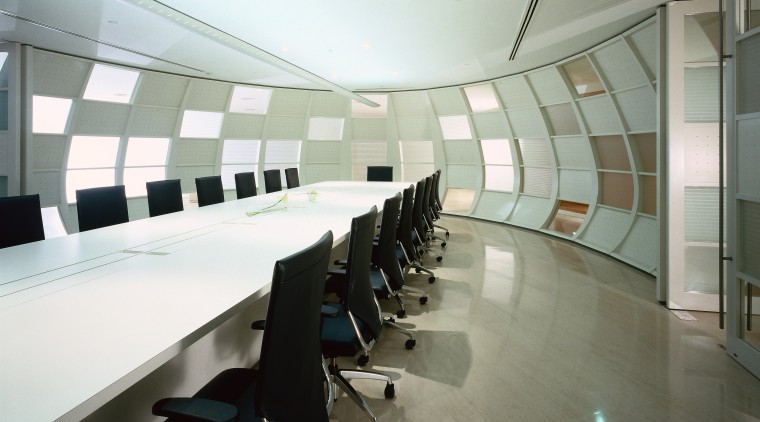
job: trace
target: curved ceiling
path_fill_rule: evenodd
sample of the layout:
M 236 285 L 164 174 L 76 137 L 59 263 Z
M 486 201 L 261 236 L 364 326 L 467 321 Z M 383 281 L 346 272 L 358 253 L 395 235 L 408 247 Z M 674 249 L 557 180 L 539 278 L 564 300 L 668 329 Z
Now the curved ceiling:
M 249 84 L 324 90 L 325 85 L 279 66 L 284 63 L 352 91 L 394 91 L 466 84 L 516 73 L 557 61 L 586 49 L 624 31 L 654 13 L 661 0 L 540 0 L 514 61 L 507 60 L 530 0 L 387 0 L 377 3 L 352 0 L 292 0 L 283 2 L 238 0 L 79 0 L 71 3 L 54 0 L 0 0 L 0 39 L 102 61 L 161 71 Z M 244 46 L 255 47 L 275 57 L 253 53 Z

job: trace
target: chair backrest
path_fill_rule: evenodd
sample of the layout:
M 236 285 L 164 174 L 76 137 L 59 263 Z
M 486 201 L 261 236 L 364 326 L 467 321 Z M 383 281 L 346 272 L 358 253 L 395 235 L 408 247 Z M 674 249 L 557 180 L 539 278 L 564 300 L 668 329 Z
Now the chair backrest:
M 382 324 L 370 280 L 370 269 L 374 232 L 376 224 L 377 209 L 374 205 L 368 212 L 352 219 L 349 241 L 346 271 L 347 285 L 347 295 L 345 299 L 347 310 L 364 322 L 372 332 L 375 338 L 379 337 Z
M 180 179 L 165 180 L 146 182 L 147 197 L 150 217 L 158 216 L 175 212 L 184 211 Z
M 268 193 L 281 191 L 282 189 L 280 169 L 276 169 L 264 170 L 265 188 L 266 192 Z
M 377 262 L 380 269 L 385 273 L 389 280 L 390 287 L 394 290 L 398 290 L 403 287 L 404 281 L 403 273 L 396 255 L 396 232 L 399 219 L 402 197 L 401 193 L 399 193 L 391 198 L 387 198 L 384 202 L 380 231 L 377 248 Z
M 235 174 L 235 180 L 237 199 L 240 199 L 255 196 L 257 195 L 257 192 L 255 180 L 255 172 L 242 172 Z
M 40 201 L 38 193 L 33 195 L 26 195 L 0 198 L 0 248 L 4 248 L 23 244 L 45 239 L 43 222 L 41 212 Z
M 301 421 L 306 420 L 327 421 L 323 384 L 324 380 L 321 352 L 321 305 L 333 239 L 332 232 L 328 231 L 314 244 L 305 249 L 275 263 L 259 365 L 259 376 L 255 394 L 257 416 L 279 421 Z
M 299 176 L 298 172 L 298 168 L 286 168 L 285 171 L 286 183 L 288 188 L 295 188 L 300 186 Z
M 199 177 L 195 179 L 196 189 L 198 201 L 198 206 L 201 207 L 224 202 L 224 193 L 221 176 L 208 176 L 204 177 Z
M 424 191 L 422 207 L 423 216 L 428 228 L 432 228 L 433 224 L 433 217 L 431 213 L 431 199 L 433 183 L 433 176 L 429 176 L 425 178 L 425 191 Z
M 440 217 L 438 213 L 438 208 L 436 199 L 439 174 L 436 172 L 432 174 L 432 181 L 430 197 L 429 202 L 430 211 L 434 219 L 434 220 L 438 220 Z
M 413 200 L 415 189 L 411 184 L 408 188 L 404 189 L 402 196 L 402 201 L 401 210 L 396 237 L 399 242 L 405 250 L 407 256 L 411 257 L 414 256 L 414 247 L 412 233 L 413 229 Z
M 442 210 L 442 203 L 440 199 L 439 189 L 439 185 L 441 173 L 441 169 L 438 169 L 435 173 L 436 177 L 435 178 L 434 188 L 433 190 L 434 198 L 439 210 Z
M 378 181 L 393 182 L 393 166 L 367 166 L 367 181 Z
M 424 242 L 427 230 L 425 219 L 423 212 L 426 181 L 426 179 L 421 179 L 416 185 L 412 215 L 412 224 L 413 228 L 421 242 Z
M 108 226 L 129 222 L 129 218 L 124 184 L 116 186 L 100 187 L 78 190 L 76 192 L 78 221 L 79 225 L 79 232 L 86 231 Z

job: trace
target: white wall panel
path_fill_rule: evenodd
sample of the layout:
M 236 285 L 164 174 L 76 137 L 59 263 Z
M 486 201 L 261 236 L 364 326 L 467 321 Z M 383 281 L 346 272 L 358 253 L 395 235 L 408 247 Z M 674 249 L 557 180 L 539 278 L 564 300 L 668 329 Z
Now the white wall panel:
M 543 69 L 527 74 L 527 78 L 540 104 L 544 105 L 572 101 L 572 97 L 564 81 L 558 71 L 554 66 L 550 66 Z
M 509 109 L 529 107 L 537 105 L 536 100 L 532 92 L 525 79 L 522 75 L 519 75 L 496 81 L 494 85 L 504 107 Z
M 738 184 L 737 189 L 738 193 L 752 195 L 760 198 L 760 178 L 756 177 L 758 165 L 760 165 L 760 119 L 738 120 L 737 136 L 738 142 Z
M 465 101 L 464 95 L 460 89 L 456 87 L 437 89 L 428 91 L 429 97 L 436 115 L 446 115 L 467 114 L 469 111 Z
M 170 175 L 169 179 L 181 179 L 182 193 L 196 192 L 195 178 L 202 177 L 211 176 L 215 175 L 215 167 L 211 165 L 207 166 L 188 166 L 176 167 L 173 175 Z
M 512 206 L 511 202 L 514 200 L 512 193 L 503 193 L 499 192 L 483 191 L 480 195 L 477 206 L 475 208 L 473 215 L 479 218 L 500 222 L 506 219 Z
M 407 182 L 414 183 L 428 176 L 432 175 L 435 170 L 433 163 L 402 163 L 402 181 Z M 446 182 L 448 184 L 448 176 Z M 441 186 L 445 183 L 441 182 Z
M 427 116 L 429 109 L 429 100 L 426 93 L 423 91 L 412 91 L 410 92 L 405 92 L 393 93 L 390 95 L 393 108 L 396 116 L 402 117 L 417 116 Z
M 592 168 L 593 160 L 593 156 L 588 142 L 585 138 L 579 137 L 573 137 L 571 138 L 561 138 L 553 139 L 553 143 L 555 151 L 560 167 L 573 168 L 581 168 L 588 169 Z
M 654 219 L 638 216 L 630 232 L 620 247 L 618 252 L 625 257 L 641 264 L 642 269 L 657 269 L 659 254 L 658 248 L 659 242 L 653 241 L 659 238 L 658 222 Z
M 545 107 L 544 110 L 548 120 L 550 129 L 550 134 L 555 135 L 579 135 L 581 132 L 579 124 L 575 113 L 570 103 L 564 103 Z
M 127 122 L 130 112 L 130 106 L 121 104 L 97 102 L 86 101 L 82 101 L 77 104 L 78 111 L 71 130 L 72 134 L 99 135 L 122 135 L 125 131 Z
M 588 126 L 588 131 L 590 135 L 603 134 L 618 134 L 623 132 L 620 122 L 620 119 L 610 98 L 606 94 L 583 99 L 578 102 L 582 114 L 585 119 Z
M 341 153 L 341 141 L 309 141 L 306 153 L 307 154 L 306 161 L 310 163 L 336 163 L 340 161 Z
M 149 72 L 143 72 L 135 98 L 135 104 L 176 108 L 180 108 L 186 93 L 190 78 Z
M 582 240 L 589 243 L 600 247 L 606 251 L 612 251 L 621 241 L 628 231 L 630 214 L 628 212 L 620 211 L 602 207 L 597 207 L 586 229 L 581 237 Z M 650 240 L 657 243 L 657 238 Z
M 590 171 L 568 170 L 559 170 L 559 188 L 558 199 L 567 200 L 587 204 L 593 203 L 595 199 L 592 195 L 592 177 L 596 177 L 595 173 Z
M 426 163 L 433 163 L 434 159 L 432 141 L 400 141 L 401 157 L 402 162 L 409 163 L 417 162 Z
M 540 198 L 522 195 L 519 195 L 509 219 L 511 223 L 535 229 L 540 229 L 544 224 L 548 216 L 551 206 L 549 199 L 545 198 Z
M 477 165 L 455 165 L 449 164 L 447 167 L 447 175 L 446 184 L 447 188 L 455 188 L 476 189 L 480 188 L 479 181 L 481 174 L 481 166 Z M 434 171 L 430 171 L 425 177 L 431 175 Z
M 520 151 L 522 158 L 522 164 L 528 166 L 536 166 L 549 167 L 553 165 L 553 161 L 551 157 L 551 153 L 548 140 L 543 139 L 520 139 L 519 142 Z
M 633 53 L 624 42 L 621 40 L 604 46 L 604 47 L 590 54 L 596 62 L 596 67 L 606 81 L 608 89 L 615 91 L 642 85 L 648 82 L 643 73 L 638 62 Z
M 616 99 L 624 120 L 627 126 L 628 131 L 656 131 L 657 126 L 656 103 L 656 98 L 655 94 L 650 87 L 647 86 L 642 88 L 621 92 L 614 95 Z
M 130 125 L 130 135 L 135 136 L 173 137 L 179 115 L 179 110 L 175 109 L 156 107 L 134 106 L 132 110 L 132 117 Z
M 32 192 L 40 194 L 41 207 L 56 205 L 61 203 L 61 173 L 56 171 L 49 172 L 35 172 L 31 182 Z
M 269 139 L 302 139 L 304 135 L 305 117 L 283 116 L 269 116 L 266 137 Z
M 387 139 L 387 119 L 383 118 L 354 118 L 350 120 L 351 126 L 351 134 L 353 140 L 365 140 L 369 141 L 374 140 L 383 140 Z
M 226 111 L 232 88 L 232 84 L 213 81 L 195 79 L 191 83 L 186 96 L 186 103 L 185 108 L 194 110 L 209 111 Z
M 503 112 L 493 112 L 489 113 L 477 113 L 472 115 L 471 118 L 474 126 L 477 139 L 503 139 L 509 137 L 509 132 L 507 128 L 506 119 Z
M 648 74 L 653 78 L 657 76 L 657 47 L 658 41 L 657 26 L 653 23 L 626 36 L 632 48 L 643 62 L 642 64 L 646 69 Z
M 231 139 L 253 139 L 251 140 L 261 139 L 266 116 L 260 115 L 241 114 L 235 113 L 230 113 L 225 115 L 221 135 L 222 138 Z
M 33 169 L 60 169 L 64 160 L 64 155 L 66 143 L 66 136 L 58 135 L 34 135 L 33 140 Z
M 477 146 L 473 141 L 443 141 L 446 160 L 446 163 L 456 163 L 477 164 L 481 164 L 481 161 Z
M 304 166 L 303 171 L 305 176 L 304 183 L 316 183 L 324 181 L 340 180 L 340 164 L 309 164 Z
M 508 110 L 507 114 L 511 125 L 514 137 L 519 138 L 531 138 L 544 137 L 548 133 L 542 116 L 540 110 L 537 108 L 531 108 Z
M 349 99 L 345 97 L 332 92 L 319 91 L 312 93 L 310 114 L 311 116 L 328 117 L 345 117 L 347 111 L 349 106 Z
M 215 164 L 219 141 L 208 139 L 179 139 L 174 141 L 172 149 L 176 165 L 201 164 Z
M 309 105 L 310 91 L 302 90 L 280 89 L 274 89 L 270 101 L 268 115 L 301 116 L 305 116 Z
M 140 197 L 136 198 L 127 198 L 127 204 L 129 219 L 129 221 L 133 221 L 141 219 L 148 218 L 149 216 L 148 202 L 146 197 Z
M 430 120 L 426 117 L 410 117 L 406 118 L 398 118 L 396 119 L 398 131 L 399 139 L 404 140 L 427 140 L 432 138 Z
M 535 168 L 527 167 L 523 169 L 523 185 L 522 192 L 527 194 L 544 197 L 550 197 L 552 190 L 552 170 L 549 168 Z
M 34 94 L 52 96 L 74 98 L 78 98 L 83 90 L 91 66 L 90 62 L 70 57 L 35 50 L 33 54 L 33 80 L 34 78 L 33 90 Z

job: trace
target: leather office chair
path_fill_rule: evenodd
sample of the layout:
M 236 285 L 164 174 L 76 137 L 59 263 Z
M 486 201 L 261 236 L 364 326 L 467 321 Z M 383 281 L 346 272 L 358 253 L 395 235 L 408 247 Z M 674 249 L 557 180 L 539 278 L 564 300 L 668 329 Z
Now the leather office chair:
M 167 180 L 146 182 L 147 197 L 150 217 L 158 216 L 175 212 L 184 211 L 180 179 Z
M 26 195 L 0 198 L 0 249 L 37 241 L 45 239 L 44 229 L 40 204 L 40 199 L 38 194 Z
M 244 172 L 240 173 L 235 173 L 235 180 L 237 199 L 240 199 L 255 196 L 257 195 L 257 192 L 255 180 L 255 172 Z
M 376 181 L 393 182 L 393 166 L 367 166 L 367 181 Z
M 431 209 L 433 213 L 434 221 L 438 221 L 440 218 L 440 214 L 439 214 L 442 210 L 442 204 L 440 200 L 439 191 L 439 184 L 441 171 L 439 168 L 433 175 L 433 186 L 431 196 Z M 445 231 L 446 238 L 449 238 L 450 234 L 448 229 L 444 227 L 434 223 L 434 227 L 438 228 Z
M 124 184 L 116 186 L 100 187 L 78 190 L 76 192 L 78 221 L 79 225 L 79 232 L 82 232 L 108 226 L 129 222 L 129 218 Z
M 265 188 L 266 192 L 268 193 L 281 191 L 282 189 L 280 170 L 277 169 L 264 170 Z
M 263 327 L 264 331 L 258 370 L 246 368 L 234 368 L 223 371 L 190 398 L 166 398 L 155 403 L 152 410 L 154 415 L 169 417 L 168 422 L 193 421 L 260 421 L 262 417 L 272 421 L 326 421 L 334 398 L 320 349 L 321 306 L 326 273 L 333 242 L 332 232 L 328 231 L 315 244 L 275 263 L 266 320 L 254 322 L 253 328 Z M 329 388 L 326 398 L 324 389 L 325 381 Z
M 435 224 L 434 226 L 435 218 L 433 212 L 433 204 L 435 203 L 434 196 L 432 192 L 434 185 L 434 176 L 432 175 L 425 178 L 425 182 L 426 182 L 422 208 L 424 220 L 427 227 L 427 240 L 439 240 L 442 242 L 440 246 L 445 248 L 446 244 L 446 240 L 435 235 Z
M 224 193 L 221 176 L 208 176 L 204 177 L 199 177 L 195 179 L 196 189 L 198 201 L 198 206 L 202 207 L 224 202 Z
M 394 384 L 388 375 L 373 371 L 343 370 L 337 367 L 336 357 L 352 357 L 363 351 L 364 364 L 368 359 L 368 354 L 379 337 L 383 325 L 381 311 L 371 285 L 368 269 L 371 261 L 372 246 L 377 210 L 373 205 L 370 211 L 353 219 L 349 239 L 348 257 L 345 269 L 345 293 L 339 303 L 332 304 L 335 311 L 323 318 L 322 339 L 322 354 L 330 360 L 329 370 L 333 380 L 371 419 L 377 420 L 369 407 L 347 380 L 354 378 L 359 379 L 374 379 L 386 382 L 385 397 L 392 398 L 395 394 Z
M 412 216 L 413 234 L 413 238 L 415 246 L 419 252 L 420 261 L 424 252 L 434 252 L 429 246 L 428 237 L 429 227 L 425 215 L 425 211 L 428 207 L 429 196 L 430 192 L 430 183 L 425 179 L 421 179 L 417 184 L 415 192 Z M 442 256 L 435 257 L 438 262 L 442 261 Z
M 299 176 L 298 172 L 298 168 L 286 168 L 285 171 L 286 183 L 288 189 L 295 188 L 300 186 Z
M 422 187 L 419 181 L 416 190 L 412 185 L 403 191 L 401 211 L 397 233 L 397 239 L 399 243 L 397 246 L 397 258 L 402 266 L 410 266 L 415 269 L 416 273 L 424 272 L 429 275 L 428 281 L 431 283 L 435 282 L 435 274 L 430 270 L 422 266 L 419 253 L 414 243 L 414 226 L 413 222 L 414 202 L 415 191 L 419 191 Z

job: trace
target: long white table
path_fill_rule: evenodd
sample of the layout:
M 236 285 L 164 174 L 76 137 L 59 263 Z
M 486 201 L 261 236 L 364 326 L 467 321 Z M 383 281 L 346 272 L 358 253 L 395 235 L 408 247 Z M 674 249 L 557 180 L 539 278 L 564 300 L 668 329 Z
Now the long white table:
M 409 185 L 402 183 L 325 182 L 277 193 L 229 202 L 0 250 L 0 421 L 78 420 L 88 415 L 197 341 L 268 291 L 274 262 L 315 242 L 326 230 L 333 230 L 336 245 L 346 239 L 352 217 L 367 211 L 374 204 L 381 210 L 383 201 Z M 245 213 L 274 203 L 284 193 L 288 193 L 288 208 L 247 217 Z M 309 202 L 309 191 L 317 191 L 316 202 Z

